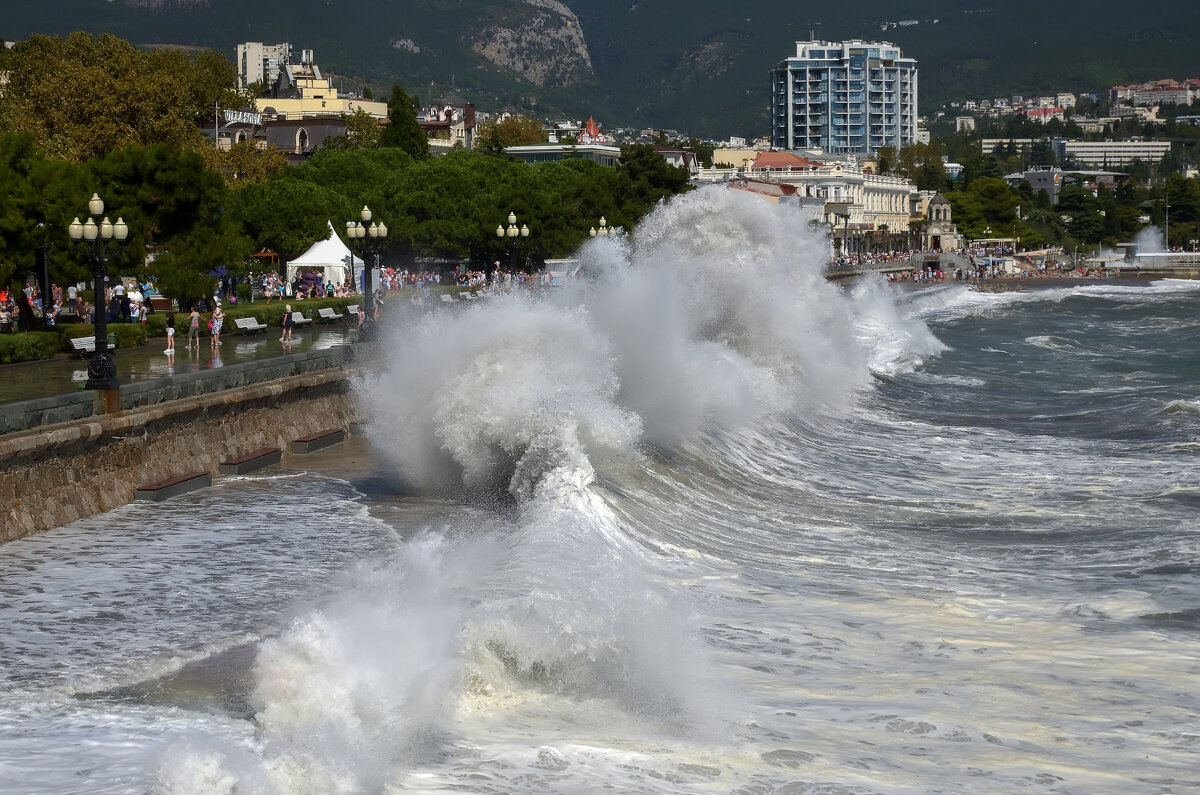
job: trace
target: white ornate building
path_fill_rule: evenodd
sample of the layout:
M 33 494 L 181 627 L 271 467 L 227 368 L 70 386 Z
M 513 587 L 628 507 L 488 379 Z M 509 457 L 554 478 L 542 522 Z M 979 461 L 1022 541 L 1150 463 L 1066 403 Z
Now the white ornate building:
M 801 204 L 815 207 L 813 220 L 836 227 L 848 235 L 859 236 L 869 234 L 908 235 L 918 193 L 914 184 L 902 178 L 882 176 L 865 171 L 853 158 L 822 160 L 792 152 L 762 151 L 743 168 L 701 169 L 697 177 L 698 182 L 724 182 L 739 178 L 792 185 Z

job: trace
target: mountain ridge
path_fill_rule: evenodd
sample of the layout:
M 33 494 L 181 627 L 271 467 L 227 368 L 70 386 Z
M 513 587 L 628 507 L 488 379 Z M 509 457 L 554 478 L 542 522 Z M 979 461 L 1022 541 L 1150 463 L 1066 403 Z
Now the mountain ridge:
M 513 104 L 535 115 L 595 116 L 610 126 L 668 127 L 710 137 L 762 135 L 767 129 L 768 71 L 811 35 L 828 40 L 860 39 L 893 41 L 919 61 L 923 113 L 949 100 L 1072 91 L 1101 91 L 1114 84 L 1160 77 L 1194 77 L 1200 69 L 1191 53 L 1200 51 L 1200 5 L 1151 0 L 1133 17 L 1113 0 L 1067 0 L 1054 4 L 1024 0 L 979 0 L 979 7 L 965 10 L 948 0 L 897 3 L 886 0 L 861 0 L 851 8 L 727 4 L 716 0 L 635 0 L 616 8 L 609 0 L 411 0 L 401 7 L 382 0 L 350 0 L 334 6 L 327 0 L 259 0 L 251 5 L 229 0 L 117 0 L 97 6 L 95 0 L 54 0 L 10 9 L 0 35 L 16 40 L 37 32 L 56 36 L 77 29 L 113 33 L 141 46 L 150 42 L 212 47 L 232 58 L 236 43 L 289 41 L 295 48 L 314 49 L 318 63 L 346 90 L 366 86 L 385 92 L 395 82 L 424 99 L 453 89 L 486 110 Z

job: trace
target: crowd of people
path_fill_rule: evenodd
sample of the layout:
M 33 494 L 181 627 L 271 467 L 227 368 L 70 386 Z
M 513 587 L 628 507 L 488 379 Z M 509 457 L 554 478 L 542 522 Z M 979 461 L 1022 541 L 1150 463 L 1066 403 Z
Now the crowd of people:
M 6 333 L 32 330 L 40 325 L 53 326 L 65 322 L 95 323 L 95 306 L 84 299 L 76 285 L 70 285 L 65 290 L 57 284 L 51 283 L 48 297 L 44 295 L 36 282 L 30 279 L 20 292 L 0 287 L 0 332 Z M 118 281 L 105 288 L 105 303 L 108 323 L 145 323 L 154 310 L 149 298 L 154 289 L 151 284 Z
M 1105 276 L 1102 269 L 1075 268 L 1067 263 L 1043 256 L 1034 258 L 1019 254 L 1012 245 L 988 245 L 947 250 L 935 249 L 918 249 L 868 253 L 858 253 L 832 257 L 830 264 L 831 270 L 868 269 L 886 270 L 886 279 L 893 282 L 953 281 L 988 281 L 1000 279 L 1060 278 L 1067 277 L 1084 278 Z M 965 264 L 948 271 L 926 266 L 925 259 L 931 262 L 940 254 L 954 254 Z M 893 269 L 886 266 L 910 263 L 912 268 Z
M 59 323 L 64 313 L 76 316 L 79 309 L 78 291 L 73 285 L 68 289 L 66 297 L 60 285 L 51 284 L 49 296 L 44 296 L 36 282 L 30 280 L 18 294 L 6 288 L 0 288 L 0 332 L 10 332 L 28 330 L 29 321 L 22 312 L 22 306 L 27 307 L 26 311 L 37 321 L 44 321 L 46 325 L 52 326 Z

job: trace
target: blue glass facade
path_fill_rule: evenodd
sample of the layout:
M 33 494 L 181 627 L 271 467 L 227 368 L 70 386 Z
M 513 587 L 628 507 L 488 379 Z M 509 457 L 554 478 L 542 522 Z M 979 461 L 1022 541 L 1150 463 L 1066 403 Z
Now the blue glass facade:
M 780 149 L 802 149 L 819 148 L 828 152 L 870 155 L 883 146 L 899 147 L 916 141 L 918 74 L 916 59 L 904 57 L 898 46 L 885 42 L 873 43 L 852 41 L 843 43 L 797 42 L 797 55 L 781 62 L 771 73 L 771 145 Z

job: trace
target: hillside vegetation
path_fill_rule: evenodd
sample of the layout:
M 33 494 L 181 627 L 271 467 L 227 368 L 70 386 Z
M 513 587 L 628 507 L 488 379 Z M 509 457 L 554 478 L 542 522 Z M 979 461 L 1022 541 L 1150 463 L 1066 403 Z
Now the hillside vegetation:
M 808 37 L 886 39 L 897 43 L 920 61 L 922 107 L 931 108 L 949 100 L 1059 91 L 1096 92 L 1113 84 L 1167 76 L 1197 77 L 1195 53 L 1200 45 L 1200 4 L 1150 0 L 1133 12 L 1111 0 L 1036 2 L 1029 0 L 982 0 L 968 9 L 951 0 L 901 3 L 867 0 L 852 4 L 735 4 L 710 0 L 660 0 L 617 5 L 601 0 L 522 0 L 413 0 L 400 4 L 371 0 L 350 0 L 334 5 L 312 0 L 207 0 L 121 0 L 100 4 L 90 0 L 60 0 L 49 3 L 20 3 L 7 10 L 0 36 L 18 40 L 34 32 L 64 34 L 81 26 L 91 32 L 112 32 L 139 45 L 170 44 L 218 48 L 232 59 L 235 45 L 242 40 L 283 41 L 315 50 L 319 65 L 338 76 L 342 89 L 402 83 L 426 98 L 453 88 L 486 109 L 512 104 L 542 115 L 595 116 L 608 124 L 669 127 L 703 135 L 759 135 L 766 131 L 768 70 L 794 51 L 794 41 Z

